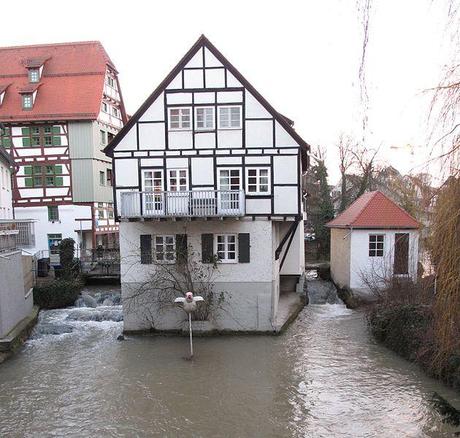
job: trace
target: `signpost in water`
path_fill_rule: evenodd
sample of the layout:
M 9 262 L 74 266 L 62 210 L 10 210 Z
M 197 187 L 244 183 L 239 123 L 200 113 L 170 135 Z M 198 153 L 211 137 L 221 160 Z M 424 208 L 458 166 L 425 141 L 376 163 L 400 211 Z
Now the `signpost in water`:
M 174 300 L 175 303 L 182 303 L 184 311 L 188 314 L 189 326 L 190 351 L 190 359 L 192 359 L 194 354 L 193 351 L 193 338 L 192 331 L 191 316 L 192 312 L 196 310 L 197 306 L 196 302 L 204 301 L 203 297 L 199 296 L 193 296 L 193 292 L 187 292 L 184 297 L 179 297 Z

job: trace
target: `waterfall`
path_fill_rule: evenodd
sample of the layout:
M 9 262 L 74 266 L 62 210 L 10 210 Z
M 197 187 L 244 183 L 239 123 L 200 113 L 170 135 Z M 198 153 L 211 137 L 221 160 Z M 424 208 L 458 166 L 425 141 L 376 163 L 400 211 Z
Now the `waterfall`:
M 62 309 L 42 310 L 39 315 L 39 319 L 37 324 L 33 331 L 30 342 L 57 339 L 67 336 L 76 335 L 82 336 L 89 334 L 95 330 L 101 330 L 110 332 L 114 332 L 113 335 L 119 334 L 122 329 L 123 314 L 120 302 L 120 293 L 111 291 L 109 292 L 104 291 L 90 294 L 85 290 L 82 295 L 76 301 L 74 306 Z

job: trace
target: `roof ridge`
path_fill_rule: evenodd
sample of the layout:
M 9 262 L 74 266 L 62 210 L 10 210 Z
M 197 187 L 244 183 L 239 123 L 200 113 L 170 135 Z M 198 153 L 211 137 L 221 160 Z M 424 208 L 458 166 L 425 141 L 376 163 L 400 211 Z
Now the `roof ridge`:
M 365 209 L 374 198 L 379 192 L 377 191 L 369 191 L 371 192 L 366 192 L 361 195 L 361 196 L 357 198 L 355 202 L 359 200 L 363 195 L 367 194 L 369 195 L 369 199 L 365 202 L 361 208 L 357 213 L 354 219 L 350 224 L 351 225 L 356 222 Z
M 406 215 L 412 219 L 416 222 L 419 223 L 419 221 L 415 218 L 403 208 L 399 205 L 399 203 L 395 201 L 388 196 L 384 193 L 380 191 L 376 191 L 376 193 L 380 193 L 383 196 L 388 200 L 397 206 L 399 210 L 400 210 Z
M 365 192 L 365 193 L 357 198 L 346 208 L 335 217 L 331 222 L 336 220 L 337 219 L 338 219 L 349 209 L 356 203 L 360 200 L 361 197 L 367 194 L 374 193 L 372 192 Z M 367 202 L 357 213 L 355 220 L 360 215 L 367 204 Z
M 98 44 L 102 46 L 103 47 L 101 42 L 97 40 L 89 40 L 87 41 L 64 42 L 58 43 L 50 43 L 36 44 L 28 45 L 6 46 L 0 46 L 0 50 L 10 50 L 30 48 L 44 47 L 63 46 L 81 45 Z

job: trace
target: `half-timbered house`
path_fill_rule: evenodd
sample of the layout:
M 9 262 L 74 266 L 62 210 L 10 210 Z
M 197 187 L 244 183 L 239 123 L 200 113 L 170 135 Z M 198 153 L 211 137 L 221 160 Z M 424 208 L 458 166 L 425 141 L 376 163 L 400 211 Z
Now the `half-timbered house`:
M 215 292 L 223 292 L 223 310 L 213 317 L 211 328 L 221 330 L 277 331 L 288 314 L 287 304 L 298 304 L 298 295 L 286 293 L 301 289 L 304 270 L 302 173 L 308 166 L 308 144 L 293 130 L 293 122 L 276 111 L 237 70 L 205 37 L 201 36 L 191 49 L 143 104 L 105 150 L 114 161 L 116 217 L 120 221 L 121 277 L 123 298 L 126 302 L 148 283 L 160 264 L 178 262 L 179 253 L 193 254 L 198 263 L 209 264 L 216 260 L 218 273 L 214 285 Z M 181 311 L 162 312 L 154 302 L 142 309 L 124 306 L 125 331 L 153 328 L 163 330 L 180 329 Z
M 101 244 L 107 246 L 117 241 L 118 227 L 114 220 L 112 190 L 112 163 L 102 150 L 124 124 L 126 118 L 116 69 L 99 41 L 0 48 L 0 122 L 3 128 L 0 145 L 8 150 L 15 161 L 16 169 L 13 180 L 13 203 L 16 219 L 31 218 L 36 220 L 35 247 L 30 251 L 49 251 L 52 261 L 58 264 L 57 247 L 60 240 L 67 237 L 74 238 L 81 248 L 92 248 Z

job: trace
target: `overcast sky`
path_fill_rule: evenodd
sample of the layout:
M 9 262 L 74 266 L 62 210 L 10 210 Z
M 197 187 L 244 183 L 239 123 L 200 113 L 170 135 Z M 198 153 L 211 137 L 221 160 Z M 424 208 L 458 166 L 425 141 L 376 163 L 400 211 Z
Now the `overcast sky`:
M 360 118 L 358 71 L 362 41 L 362 29 L 357 15 L 356 0 L 290 1 L 277 2 L 261 1 L 201 1 L 197 0 L 153 1 L 113 1 L 80 0 L 76 2 L 42 0 L 38 3 L 32 1 L 24 14 L 24 2 L 6 2 L 2 6 L 1 45 L 20 45 L 100 39 L 119 71 L 121 84 L 127 111 L 132 114 L 203 32 L 276 109 L 295 121 L 295 129 L 313 146 L 320 145 L 326 147 L 332 183 L 338 180 L 336 144 L 340 131 L 359 134 Z M 444 64 L 449 62 L 452 48 L 444 34 L 445 12 L 441 7 L 442 0 L 375 0 L 371 13 L 367 73 L 370 102 L 368 143 L 370 147 L 380 147 L 381 161 L 387 161 L 404 173 L 427 160 L 426 123 L 428 99 L 421 91 L 438 83 Z M 404 148 L 409 143 L 413 148 Z

